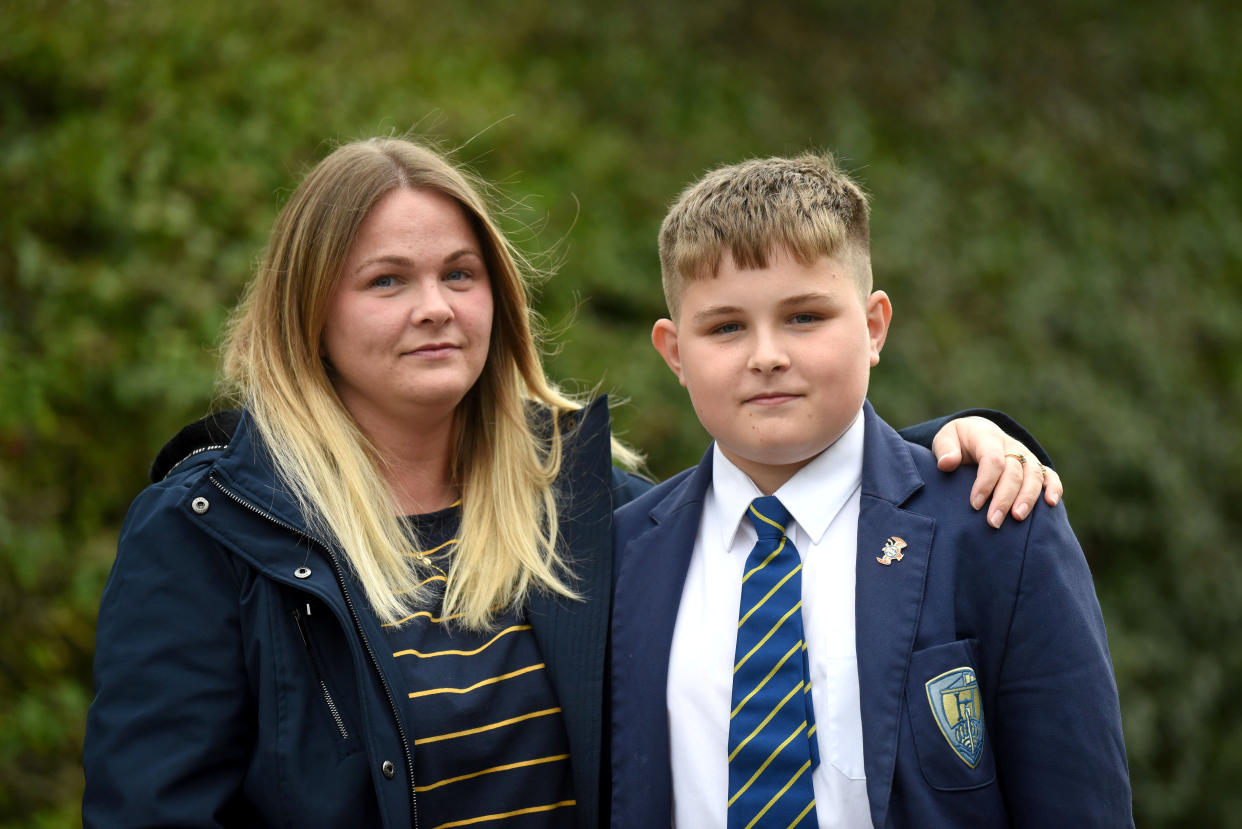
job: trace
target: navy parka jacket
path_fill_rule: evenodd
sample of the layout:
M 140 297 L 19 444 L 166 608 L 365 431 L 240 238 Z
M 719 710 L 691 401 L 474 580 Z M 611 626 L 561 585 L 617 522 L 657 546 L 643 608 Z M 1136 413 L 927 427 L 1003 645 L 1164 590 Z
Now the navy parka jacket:
M 183 449 L 190 454 L 134 501 L 124 524 L 113 571 L 104 592 L 98 624 L 95 669 L 96 698 L 89 711 L 84 756 L 86 779 L 83 814 L 86 827 L 335 826 L 409 827 L 418 825 L 410 717 L 396 664 L 379 621 L 332 548 L 313 536 L 287 490 L 278 481 L 248 417 L 243 413 L 232 435 L 230 422 L 217 444 L 205 443 L 201 434 L 178 437 L 165 451 Z M 577 415 L 565 439 L 559 528 L 583 602 L 536 594 L 525 608 L 563 710 L 570 746 L 578 826 L 600 826 L 602 758 L 607 756 L 602 728 L 611 560 L 611 510 L 650 486 L 611 467 L 608 408 L 602 398 Z

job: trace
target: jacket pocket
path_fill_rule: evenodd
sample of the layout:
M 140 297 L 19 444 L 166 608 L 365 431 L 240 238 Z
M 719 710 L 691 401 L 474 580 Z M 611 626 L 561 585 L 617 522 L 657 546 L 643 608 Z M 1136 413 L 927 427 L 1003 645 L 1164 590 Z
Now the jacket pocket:
M 313 682 L 317 687 L 313 690 L 323 699 L 323 706 L 339 736 L 341 741 L 348 742 L 352 741 L 352 735 L 330 686 L 323 662 L 317 653 L 312 636 L 312 622 L 311 603 L 304 604 L 306 612 L 296 606 L 291 612 L 293 621 L 303 645 L 307 662 Z
M 975 668 L 975 639 L 945 643 L 915 652 L 912 656 L 907 688 L 907 706 L 918 760 L 924 779 L 933 788 L 947 791 L 979 788 L 991 784 L 995 778 L 995 766 L 988 737 L 983 694 Z

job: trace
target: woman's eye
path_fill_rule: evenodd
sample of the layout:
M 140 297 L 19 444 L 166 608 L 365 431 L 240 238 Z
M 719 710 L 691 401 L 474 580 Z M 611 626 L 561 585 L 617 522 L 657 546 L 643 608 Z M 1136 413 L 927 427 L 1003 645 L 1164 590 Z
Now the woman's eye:
M 467 272 L 460 270 L 454 270 L 446 274 L 444 278 L 445 280 L 450 282 L 463 281 L 469 278 L 469 274 Z
M 382 275 L 372 280 L 370 284 L 372 287 L 381 288 L 390 288 L 396 285 L 396 277 L 389 275 Z

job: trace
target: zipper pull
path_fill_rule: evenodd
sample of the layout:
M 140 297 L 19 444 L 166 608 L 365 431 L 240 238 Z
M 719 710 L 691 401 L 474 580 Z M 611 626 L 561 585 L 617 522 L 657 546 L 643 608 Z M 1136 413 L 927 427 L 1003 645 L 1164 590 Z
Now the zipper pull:
M 292 611 L 292 616 L 300 637 L 304 645 L 308 650 L 310 648 L 310 644 L 303 627 L 301 615 L 298 609 L 294 608 Z M 308 616 L 309 614 L 309 604 L 308 606 Z

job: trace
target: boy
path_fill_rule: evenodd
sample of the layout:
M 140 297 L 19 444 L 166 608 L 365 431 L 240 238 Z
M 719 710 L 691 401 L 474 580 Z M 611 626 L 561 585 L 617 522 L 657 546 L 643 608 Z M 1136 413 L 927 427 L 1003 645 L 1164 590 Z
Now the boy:
M 653 344 L 688 391 L 696 412 L 715 442 L 700 462 L 617 512 L 612 668 L 613 826 L 680 826 L 1073 827 L 1133 825 L 1116 688 L 1091 575 L 1062 510 L 1037 508 L 1027 522 L 991 529 L 966 506 L 970 475 L 940 473 L 930 452 L 903 441 L 865 402 L 870 368 L 878 363 L 892 313 L 889 297 L 871 288 L 867 199 L 829 156 L 750 161 L 714 171 L 685 192 L 661 225 L 660 254 L 669 317 L 653 326 Z

